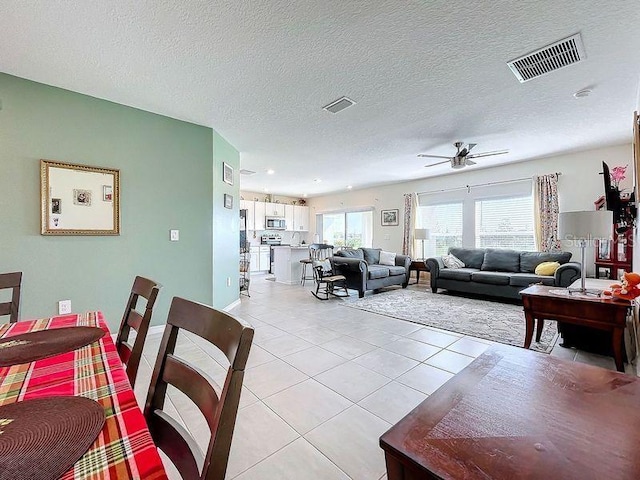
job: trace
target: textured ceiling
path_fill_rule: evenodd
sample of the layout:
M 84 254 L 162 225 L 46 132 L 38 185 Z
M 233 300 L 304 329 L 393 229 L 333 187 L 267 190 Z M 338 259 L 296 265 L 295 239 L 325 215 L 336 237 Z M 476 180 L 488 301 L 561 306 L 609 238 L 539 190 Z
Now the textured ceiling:
M 630 141 L 632 113 L 637 104 L 640 57 L 640 11 L 636 1 L 537 0 L 533 1 L 319 1 L 259 0 L 174 2 L 168 0 L 83 2 L 71 1 L 6 0 L 0 3 L 0 71 L 215 128 L 241 152 L 242 167 L 258 173 L 241 179 L 242 189 L 296 196 L 309 195 L 411 179 L 452 172 L 447 166 L 424 169 L 427 160 L 415 157 L 420 152 L 451 155 L 455 139 L 478 143 L 477 151 L 509 149 L 509 155 L 480 159 L 476 168 Z M 505 65 L 509 60 L 576 32 L 581 32 L 588 58 L 583 62 L 521 85 Z M 320 107 L 345 94 L 358 104 L 334 116 Z M 585 87 L 594 89 L 591 97 L 577 100 L 571 94 Z

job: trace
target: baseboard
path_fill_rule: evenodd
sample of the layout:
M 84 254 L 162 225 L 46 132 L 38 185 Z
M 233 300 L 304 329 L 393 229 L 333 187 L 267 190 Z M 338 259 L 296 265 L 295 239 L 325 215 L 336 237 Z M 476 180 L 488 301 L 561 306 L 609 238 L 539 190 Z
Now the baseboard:
M 233 302 L 225 307 L 223 310 L 223 311 L 228 312 L 237 306 L 241 304 L 241 300 L 239 298 Z

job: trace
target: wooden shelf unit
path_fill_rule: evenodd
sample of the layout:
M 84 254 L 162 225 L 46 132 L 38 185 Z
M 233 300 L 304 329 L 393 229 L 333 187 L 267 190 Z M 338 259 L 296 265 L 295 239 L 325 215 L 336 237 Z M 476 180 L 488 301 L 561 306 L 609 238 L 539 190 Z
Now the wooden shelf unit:
M 629 228 L 623 233 L 617 233 L 618 224 L 612 224 L 612 238 L 608 240 L 602 240 L 596 243 L 595 260 L 595 268 L 596 278 L 600 277 L 600 269 L 607 269 L 609 272 L 609 278 L 613 280 L 619 280 L 623 271 L 630 272 L 632 268 L 633 248 L 633 229 Z M 603 196 L 594 202 L 596 211 L 605 208 L 605 198 Z M 628 198 L 621 198 L 621 202 L 630 202 Z

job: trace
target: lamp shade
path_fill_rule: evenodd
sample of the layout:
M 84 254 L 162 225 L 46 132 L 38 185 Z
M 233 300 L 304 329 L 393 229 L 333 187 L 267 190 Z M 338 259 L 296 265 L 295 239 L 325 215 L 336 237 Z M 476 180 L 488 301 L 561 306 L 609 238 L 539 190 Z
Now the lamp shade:
M 598 211 L 584 211 L 564 212 L 559 214 L 559 236 L 561 240 L 569 241 L 582 240 L 602 239 L 611 237 L 612 232 L 613 218 L 612 211 L 600 210 Z
M 427 229 L 415 229 L 415 233 L 414 238 L 418 240 L 427 240 L 430 238 L 429 235 L 429 230 Z

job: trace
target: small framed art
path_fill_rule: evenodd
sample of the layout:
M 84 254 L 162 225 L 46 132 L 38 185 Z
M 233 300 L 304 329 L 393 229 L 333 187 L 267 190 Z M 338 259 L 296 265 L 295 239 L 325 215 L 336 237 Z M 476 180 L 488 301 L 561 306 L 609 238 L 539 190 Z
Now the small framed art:
M 233 196 L 228 194 L 224 194 L 224 207 L 228 209 L 232 209 L 233 207 Z
M 223 181 L 229 185 L 233 185 L 233 178 L 234 172 L 233 167 L 232 167 L 226 163 L 223 162 Z
M 381 226 L 399 226 L 399 209 L 391 209 L 389 210 L 381 210 Z

